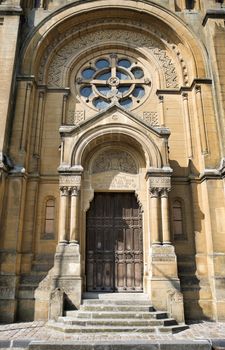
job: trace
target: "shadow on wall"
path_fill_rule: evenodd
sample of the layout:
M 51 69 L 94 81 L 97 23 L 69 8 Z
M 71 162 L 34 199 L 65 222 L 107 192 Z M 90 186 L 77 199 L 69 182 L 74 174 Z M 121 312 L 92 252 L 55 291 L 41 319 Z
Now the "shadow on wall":
M 196 245 L 200 243 L 196 240 L 203 240 L 202 223 L 205 217 L 199 205 L 199 199 L 197 187 L 198 186 L 195 181 L 191 182 L 190 179 L 198 178 L 200 174 L 190 159 L 188 167 L 181 167 L 176 160 L 170 160 L 170 166 L 174 171 L 173 175 L 176 179 L 176 176 L 183 179 L 186 186 L 187 180 L 189 180 L 188 184 L 190 196 L 189 198 L 183 198 L 183 200 L 186 205 L 184 212 L 185 217 L 183 222 L 188 223 L 187 228 L 188 232 L 184 240 L 177 240 L 173 238 L 173 242 L 177 256 L 178 270 L 178 275 L 181 285 L 181 291 L 184 297 L 184 308 L 186 320 L 208 320 L 209 318 L 204 312 L 200 304 L 201 295 L 205 294 L 206 291 L 209 295 L 210 287 L 208 279 L 208 276 L 199 277 L 197 265 L 198 253 L 196 250 Z M 207 299 L 204 298 L 204 307 L 208 303 L 209 309 L 211 306 L 211 298 Z M 186 210 L 189 206 L 190 211 Z M 188 204 L 188 199 L 191 202 Z

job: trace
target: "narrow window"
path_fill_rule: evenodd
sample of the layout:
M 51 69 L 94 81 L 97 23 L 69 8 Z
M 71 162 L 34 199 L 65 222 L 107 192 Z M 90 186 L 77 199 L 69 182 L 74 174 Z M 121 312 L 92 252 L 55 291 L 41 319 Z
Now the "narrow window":
M 195 0 L 186 0 L 186 9 L 191 10 L 193 10 L 195 7 Z
M 55 235 L 55 200 L 53 199 L 48 199 L 45 206 L 45 215 L 44 230 L 43 239 L 54 239 Z
M 184 220 L 183 213 L 182 202 L 178 200 L 175 200 L 173 204 L 173 231 L 174 239 L 177 240 L 181 240 L 187 238 L 185 237 L 184 226 Z

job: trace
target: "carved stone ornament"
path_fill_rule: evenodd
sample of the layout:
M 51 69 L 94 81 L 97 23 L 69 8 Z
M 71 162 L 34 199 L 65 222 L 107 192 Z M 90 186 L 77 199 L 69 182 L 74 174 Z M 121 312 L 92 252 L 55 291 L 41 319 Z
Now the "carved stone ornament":
M 136 164 L 134 160 L 127 152 L 114 150 L 114 151 L 111 150 L 107 150 L 100 153 L 95 160 L 93 165 L 92 168 L 92 173 L 98 173 L 110 171 L 114 171 L 115 170 L 121 172 L 133 174 L 137 174 L 138 170 Z
M 165 40 L 165 32 L 163 35 L 159 28 L 155 29 L 154 30 L 154 35 L 149 33 L 147 34 L 137 28 L 137 32 L 121 28 L 119 31 L 117 26 L 115 29 L 106 28 L 102 27 L 102 19 L 101 21 L 101 28 L 100 30 L 96 28 L 92 33 L 86 31 L 87 27 L 86 24 L 81 25 L 70 30 L 66 33 L 60 35 L 47 47 L 41 60 L 38 79 L 39 83 L 42 83 L 45 76 L 45 69 L 48 65 L 49 69 L 47 76 L 47 85 L 54 87 L 63 87 L 63 71 L 62 67 L 66 67 L 69 61 L 79 53 L 81 49 L 85 49 L 95 43 L 99 46 L 104 43 L 112 40 L 126 43 L 126 45 L 138 45 L 138 47 L 144 47 L 148 48 L 157 61 L 164 73 L 167 88 L 178 88 L 178 78 L 174 62 L 172 60 L 168 55 L 166 47 L 161 39 Z M 141 24 L 131 20 L 132 21 L 126 21 L 126 25 L 130 24 L 132 26 L 140 26 L 144 29 L 149 31 L 153 30 L 149 25 Z M 51 54 L 54 50 L 57 51 L 50 64 L 46 64 L 51 56 Z M 67 42 L 64 46 L 57 50 L 56 48 L 59 43 L 64 41 Z M 95 21 L 92 25 L 100 25 L 99 21 Z M 106 23 L 110 24 L 110 20 L 107 19 Z M 168 37 L 168 46 L 171 40 Z M 72 39 L 68 42 L 67 37 Z M 118 20 L 118 24 L 123 21 Z M 78 32 L 79 36 L 75 37 Z M 114 24 L 115 26 L 115 20 L 113 19 Z
M 103 176 L 99 174 L 95 174 L 92 178 L 92 187 L 93 189 L 104 190 L 136 190 L 138 186 L 137 185 L 137 178 L 135 175 L 123 174 L 115 174 L 115 176 L 114 176 L 110 174 L 104 174 L 104 176 Z
M 66 119 L 67 124 L 74 125 L 78 125 L 85 120 L 85 111 L 83 110 L 79 111 L 69 110 L 67 114 L 67 121 Z
M 150 197 L 153 198 L 158 198 L 160 194 L 160 190 L 161 189 L 152 187 L 149 189 Z
M 171 289 L 167 291 L 168 296 L 170 300 L 171 301 L 176 303 L 183 302 L 183 296 L 181 292 L 173 289 Z
M 171 190 L 171 188 L 162 188 L 160 192 L 161 198 L 168 198 L 168 195 Z
M 143 121 L 152 126 L 155 127 L 159 126 L 159 124 L 158 113 L 156 112 L 143 112 L 143 118 L 142 116 Z
M 79 187 L 75 186 L 73 186 L 72 188 L 71 186 L 70 193 L 71 191 L 71 196 L 77 197 L 78 196 L 79 196 L 80 191 Z
M 60 176 L 59 177 L 59 183 L 60 187 L 67 186 L 80 186 L 81 184 L 81 176 L 75 175 L 62 175 Z
M 70 187 L 65 186 L 61 186 L 60 188 L 61 196 L 69 196 L 69 191 L 70 193 L 69 188 Z
M 161 188 L 159 189 L 171 188 L 171 178 L 169 177 L 150 177 L 150 188 Z

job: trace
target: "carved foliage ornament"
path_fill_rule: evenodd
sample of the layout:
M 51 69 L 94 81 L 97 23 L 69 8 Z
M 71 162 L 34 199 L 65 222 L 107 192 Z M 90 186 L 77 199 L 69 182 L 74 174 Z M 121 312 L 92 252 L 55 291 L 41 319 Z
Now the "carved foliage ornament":
M 110 171 L 116 171 L 133 174 L 137 174 L 138 170 L 136 164 L 134 160 L 128 153 L 124 151 L 114 150 L 115 151 L 109 150 L 107 150 L 100 153 L 95 160 L 94 163 L 92 167 L 92 173 L 98 173 Z

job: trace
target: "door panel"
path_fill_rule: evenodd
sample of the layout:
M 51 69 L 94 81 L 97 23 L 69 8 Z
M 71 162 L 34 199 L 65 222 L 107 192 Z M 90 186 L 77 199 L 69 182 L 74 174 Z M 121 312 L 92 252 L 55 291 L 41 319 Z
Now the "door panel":
M 143 258 L 142 229 L 142 218 L 140 209 L 133 193 L 96 193 L 89 210 L 87 214 L 87 255 L 86 259 L 87 269 L 87 291 L 133 291 L 142 290 Z

